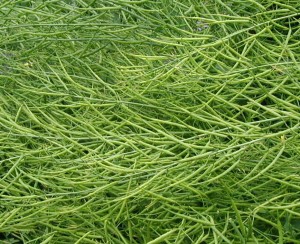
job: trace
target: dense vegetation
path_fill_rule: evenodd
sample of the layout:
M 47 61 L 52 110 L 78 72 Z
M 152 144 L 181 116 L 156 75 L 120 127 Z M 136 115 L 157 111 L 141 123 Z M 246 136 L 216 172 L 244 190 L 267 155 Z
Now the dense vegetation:
M 0 243 L 195 243 L 300 243 L 300 34 L 300 2 L 296 0 L 200 0 L 136 0 L 88 0 L 42 1 L 7 0 L 0 3 L 0 237 Z

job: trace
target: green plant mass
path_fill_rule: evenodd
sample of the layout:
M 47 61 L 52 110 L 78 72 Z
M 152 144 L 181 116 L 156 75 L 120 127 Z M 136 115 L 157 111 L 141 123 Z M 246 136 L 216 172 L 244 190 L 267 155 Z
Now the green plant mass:
M 215 243 L 300 243 L 300 0 L 160 0 L 50 0 L 0 0 L 0 243 L 56 244 L 75 243 L 148 244 L 165 243 Z

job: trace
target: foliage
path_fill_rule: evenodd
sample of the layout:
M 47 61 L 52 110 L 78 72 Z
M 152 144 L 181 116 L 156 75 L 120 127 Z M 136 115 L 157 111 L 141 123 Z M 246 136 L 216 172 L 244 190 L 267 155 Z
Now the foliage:
M 4 243 L 271 243 L 300 243 L 300 169 L 300 113 L 299 109 L 300 81 L 300 54 L 299 1 L 243 0 L 236 1 L 216 0 L 161 0 L 107 0 L 30 1 L 13 0 L 0 2 L 0 51 L 0 241 Z

